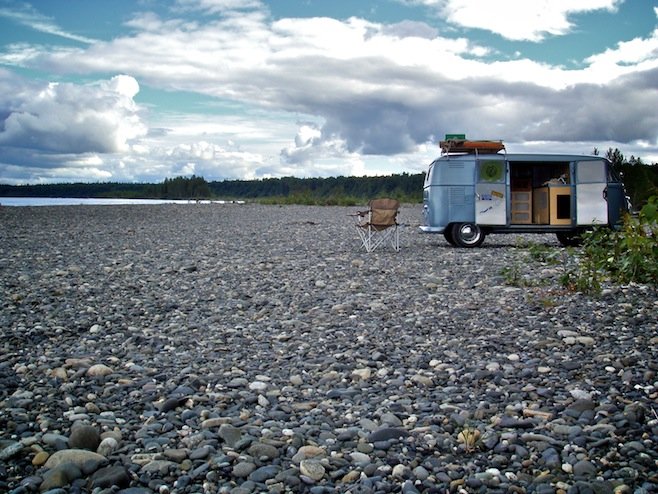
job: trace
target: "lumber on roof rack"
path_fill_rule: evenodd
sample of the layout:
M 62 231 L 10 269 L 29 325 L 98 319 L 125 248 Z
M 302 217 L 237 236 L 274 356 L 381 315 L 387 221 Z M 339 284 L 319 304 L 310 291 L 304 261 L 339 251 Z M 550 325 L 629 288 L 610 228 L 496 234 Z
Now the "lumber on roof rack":
M 471 140 L 449 139 L 450 140 L 441 141 L 440 144 L 441 149 L 446 153 L 463 153 L 486 152 L 495 153 L 505 149 L 505 147 L 502 141 L 484 140 Z

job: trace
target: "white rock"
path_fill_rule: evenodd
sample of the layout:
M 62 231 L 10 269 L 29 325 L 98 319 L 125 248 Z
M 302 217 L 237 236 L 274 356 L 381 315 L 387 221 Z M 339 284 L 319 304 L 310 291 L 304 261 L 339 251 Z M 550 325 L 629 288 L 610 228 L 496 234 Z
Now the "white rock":
M 594 345 L 595 341 L 594 338 L 586 336 L 580 336 L 576 338 L 576 341 L 581 344 L 586 346 L 590 346 Z
M 253 381 L 248 386 L 251 391 L 256 391 L 261 392 L 266 390 L 267 388 L 267 383 L 266 383 L 262 381 Z
M 496 362 L 491 362 L 486 365 L 486 369 L 491 372 L 495 372 L 499 370 L 500 368 L 500 364 Z
M 392 476 L 395 478 L 401 478 L 407 477 L 410 471 L 408 467 L 402 464 L 398 464 L 393 467 L 392 472 Z
M 360 369 L 356 369 L 352 371 L 352 376 L 359 379 L 364 380 L 365 380 L 369 379 L 372 375 L 372 370 L 369 368 L 362 368 Z
M 97 453 L 107 457 L 118 448 L 118 444 L 117 440 L 111 437 L 105 437 L 101 442 L 97 449 Z
M 87 370 L 86 374 L 91 377 L 104 376 L 111 374 L 114 372 L 112 368 L 103 364 L 94 364 Z
M 588 392 L 580 389 L 574 389 L 570 391 L 570 393 L 574 399 L 586 399 L 588 400 L 592 398 L 591 393 Z
M 412 376 L 411 381 L 419 385 L 426 386 L 431 386 L 433 383 L 432 378 L 419 374 L 415 374 L 417 375 Z
M 325 473 L 325 469 L 322 464 L 315 460 L 302 460 L 300 464 L 300 472 L 301 474 L 314 480 L 314 481 L 318 481 L 322 479 Z
M 353 463 L 358 465 L 363 464 L 367 464 L 371 462 L 369 455 L 356 451 L 358 452 L 354 452 L 350 453 L 350 457 Z

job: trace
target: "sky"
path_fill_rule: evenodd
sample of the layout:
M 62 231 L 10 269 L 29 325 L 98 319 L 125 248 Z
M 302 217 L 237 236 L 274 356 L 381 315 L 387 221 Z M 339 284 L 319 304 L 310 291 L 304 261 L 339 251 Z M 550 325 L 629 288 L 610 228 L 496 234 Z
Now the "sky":
M 166 178 L 196 175 L 208 180 L 378 175 L 422 172 L 440 153 L 439 142 L 449 133 L 465 134 L 469 139 L 503 139 L 509 152 L 562 152 L 588 154 L 613 148 L 649 163 L 658 162 L 658 0 L 302 0 L 0 0 L 0 184 L 72 182 L 160 182 Z

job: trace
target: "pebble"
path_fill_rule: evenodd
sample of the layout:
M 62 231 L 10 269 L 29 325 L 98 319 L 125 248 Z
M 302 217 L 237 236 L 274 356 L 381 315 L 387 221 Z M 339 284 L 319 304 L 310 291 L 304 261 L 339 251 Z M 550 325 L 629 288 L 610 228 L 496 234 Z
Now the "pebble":
M 97 377 L 110 375 L 114 372 L 112 368 L 104 364 L 94 364 L 87 370 L 86 374 L 91 377 Z
M 82 477 L 83 474 L 79 466 L 70 462 L 66 462 L 52 467 L 44 473 L 42 482 L 40 488 L 41 492 L 57 488 L 65 487 L 75 480 Z
M 105 437 L 100 443 L 97 448 L 96 452 L 101 455 L 107 457 L 111 455 L 115 451 L 118 449 L 119 445 L 118 441 L 112 437 Z
M 0 460 L 7 460 L 21 452 L 24 447 L 22 443 L 18 442 L 13 442 L 1 449 L 0 452 Z
M 275 465 L 267 465 L 258 468 L 251 473 L 248 477 L 251 480 L 258 483 L 263 483 L 270 479 L 274 478 L 280 471 L 279 467 Z
M 233 467 L 232 472 L 232 476 L 239 478 L 246 478 L 256 469 L 256 465 L 254 463 L 250 462 L 243 461 L 238 463 Z
M 92 451 L 96 451 L 100 444 L 100 433 L 96 427 L 89 425 L 82 424 L 80 425 L 74 425 L 71 430 L 71 434 L 68 440 L 69 447 L 73 449 L 86 449 Z
M 300 463 L 300 473 L 305 476 L 308 477 L 314 481 L 319 481 L 324 477 L 325 473 L 325 469 L 323 465 L 319 462 L 315 460 L 302 460 Z
M 36 454 L 35 455 L 32 460 L 32 464 L 35 466 L 41 466 L 45 464 L 49 457 L 50 456 L 48 452 L 44 451 L 41 451 Z
M 552 235 L 491 235 L 480 249 L 455 249 L 438 236 L 417 233 L 421 205 L 404 205 L 402 213 L 401 251 L 362 252 L 347 217 L 354 207 L 191 205 L 3 208 L 0 217 L 0 467 L 0 492 L 163 494 L 186 493 L 333 492 L 639 493 L 658 491 L 658 417 L 657 289 L 640 284 L 606 285 L 599 298 L 566 291 L 559 282 L 565 266 L 546 264 L 532 257 L 529 242 L 568 258 Z M 523 286 L 509 286 L 501 272 L 516 265 L 525 279 Z
M 118 465 L 110 466 L 97 470 L 90 478 L 90 489 L 116 487 L 123 488 L 128 487 L 130 483 L 130 477 L 125 467 Z

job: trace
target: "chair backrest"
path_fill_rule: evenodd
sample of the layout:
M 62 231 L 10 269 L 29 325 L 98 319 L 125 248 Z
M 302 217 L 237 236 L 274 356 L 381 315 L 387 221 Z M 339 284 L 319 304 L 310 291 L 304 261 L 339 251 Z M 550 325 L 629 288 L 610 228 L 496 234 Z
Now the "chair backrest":
M 398 200 L 387 198 L 372 199 L 368 204 L 371 213 L 370 222 L 371 225 L 379 227 L 386 227 L 396 225 L 396 218 L 400 205 Z

